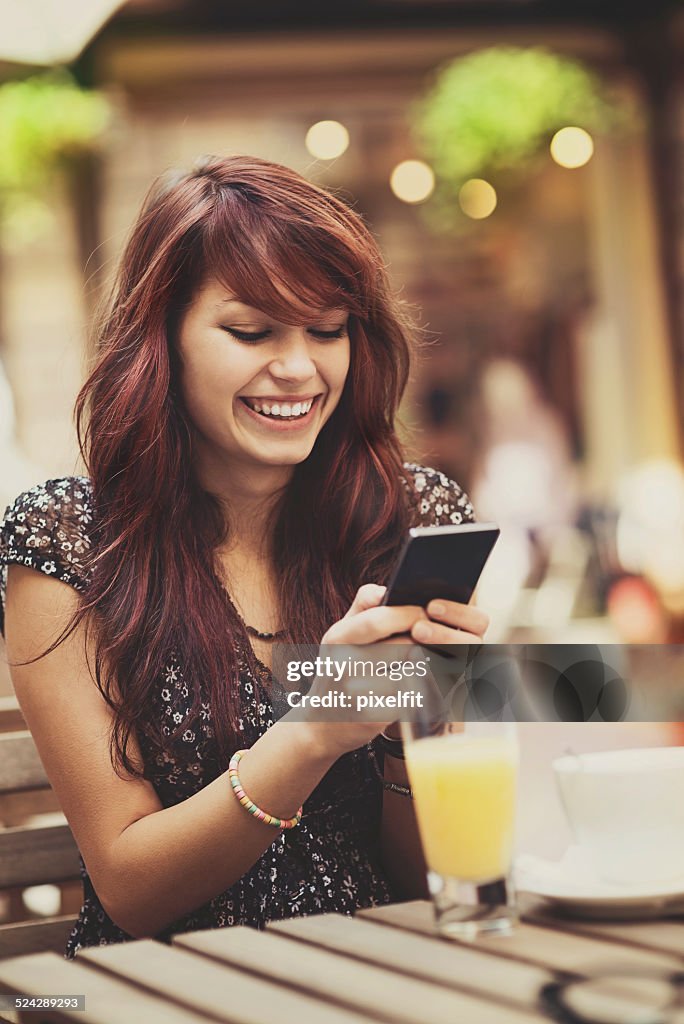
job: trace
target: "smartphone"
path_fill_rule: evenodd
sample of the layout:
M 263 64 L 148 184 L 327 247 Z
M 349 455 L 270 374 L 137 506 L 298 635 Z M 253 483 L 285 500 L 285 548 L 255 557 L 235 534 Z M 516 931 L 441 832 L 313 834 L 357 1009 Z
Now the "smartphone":
M 382 605 L 416 605 L 424 607 L 432 600 L 440 598 L 465 604 L 469 603 L 485 565 L 500 535 L 500 528 L 494 523 L 469 524 L 411 528 L 407 539 L 387 588 Z

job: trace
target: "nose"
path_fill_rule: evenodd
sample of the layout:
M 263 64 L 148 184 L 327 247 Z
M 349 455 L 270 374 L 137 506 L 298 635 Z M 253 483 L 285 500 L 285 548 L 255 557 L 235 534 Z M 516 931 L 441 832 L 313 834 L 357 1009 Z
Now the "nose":
M 269 371 L 274 378 L 293 383 L 305 383 L 317 374 L 317 367 L 311 355 L 311 347 L 314 343 L 303 329 L 293 328 L 280 342 L 276 356 L 269 365 Z

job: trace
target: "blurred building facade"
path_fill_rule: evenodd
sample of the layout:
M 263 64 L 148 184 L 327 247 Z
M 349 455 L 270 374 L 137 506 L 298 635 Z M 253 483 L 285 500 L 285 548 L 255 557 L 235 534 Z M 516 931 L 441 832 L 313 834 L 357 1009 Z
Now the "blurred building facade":
M 646 461 L 680 458 L 684 319 L 680 307 L 684 261 L 684 103 L 681 77 L 684 19 L 676 4 L 653 4 L 647 13 L 625 4 L 398 2 L 317 6 L 267 3 L 254 12 L 230 3 L 129 0 L 89 46 L 75 68 L 82 81 L 108 93 L 115 115 L 102 152 L 56 188 L 41 229 L 26 238 L 5 231 L 0 272 L 0 353 L 14 397 L 17 446 L 31 469 L 3 481 L 3 499 L 26 484 L 26 475 L 55 476 L 79 467 L 70 413 L 92 351 L 88 339 L 98 299 L 109 281 L 129 229 L 152 178 L 169 167 L 189 167 L 201 154 L 244 152 L 286 163 L 349 196 L 373 228 L 387 256 L 393 280 L 420 313 L 425 344 L 403 411 L 416 457 L 437 465 L 470 487 L 479 467 L 487 434 L 480 381 L 492 360 L 509 360 L 522 367 L 562 428 L 581 495 L 592 500 L 612 500 L 624 473 Z M 412 107 L 439 66 L 460 54 L 500 43 L 542 46 L 583 59 L 621 91 L 642 127 L 627 139 L 599 140 L 588 166 L 570 172 L 549 160 L 501 200 L 494 215 L 448 234 L 433 230 L 423 208 L 400 202 L 388 187 L 393 166 L 420 153 L 411 132 Z M 345 124 L 351 140 L 345 153 L 333 161 L 314 160 L 304 145 L 308 126 L 329 118 Z

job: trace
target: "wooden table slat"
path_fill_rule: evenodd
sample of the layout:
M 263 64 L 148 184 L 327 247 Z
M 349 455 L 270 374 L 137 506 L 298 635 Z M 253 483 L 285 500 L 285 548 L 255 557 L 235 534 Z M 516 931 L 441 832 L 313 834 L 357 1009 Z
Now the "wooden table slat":
M 31 1024 L 42 1022 L 89 1024 L 132 1024 L 143 1021 L 147 1024 L 207 1024 L 208 1017 L 145 993 L 139 989 L 108 976 L 79 962 L 68 962 L 57 954 L 48 952 L 0 961 L 0 993 L 23 993 L 33 995 L 84 994 L 86 998 L 86 1010 L 63 1010 L 21 1014 L 19 1018 Z
M 351 1011 L 340 1008 L 287 987 L 258 978 L 251 974 L 178 947 L 171 947 L 150 939 L 84 950 L 79 955 L 93 966 L 110 973 L 127 982 L 163 994 L 168 998 L 192 1007 L 218 1020 L 232 1024 L 273 1024 L 274 1019 L 301 1024 L 361 1024 L 363 1018 Z
M 667 971 L 681 969 L 681 958 L 670 955 L 609 942 L 563 931 L 554 932 L 553 941 L 550 941 L 549 929 L 521 922 L 512 937 L 484 936 L 466 944 L 471 948 L 480 949 L 492 955 L 520 960 L 553 970 L 573 972 L 580 974 L 616 966 L 654 969 Z M 359 911 L 359 916 L 378 924 L 401 928 L 433 936 L 437 935 L 431 904 L 426 901 L 415 901 L 407 903 L 386 905 Z M 443 941 L 456 942 L 465 941 L 451 938 Z
M 294 941 L 274 931 L 259 932 L 246 928 L 230 928 L 183 935 L 176 939 L 177 944 L 253 972 L 282 984 L 296 987 L 351 1007 L 368 1017 L 403 1024 L 440 1024 L 465 1019 L 474 1024 L 488 1022 L 499 1024 L 502 1012 L 501 1006 L 473 995 L 403 975 L 400 962 L 392 970 L 338 956 L 331 952 Z M 512 1024 L 542 1020 L 537 1014 L 511 1008 L 506 1017 Z
M 263 932 L 237 927 L 178 935 L 171 946 L 148 939 L 81 950 L 75 963 L 49 952 L 0 960 L 0 992 L 22 992 L 35 995 L 85 994 L 86 1011 L 54 1010 L 20 1016 L 21 1024 L 74 1024 L 209 1024 L 273 1024 L 274 1019 L 301 1024 L 452 1024 L 453 1020 L 476 1024 L 540 1024 L 545 1019 L 536 1007 L 537 990 L 555 970 L 581 974 L 604 970 L 682 969 L 684 923 L 678 921 L 606 923 L 566 919 L 537 904 L 522 902 L 526 919 L 511 938 L 482 937 L 473 942 L 447 940 L 436 933 L 431 906 L 426 900 L 361 910 L 355 918 L 332 914 L 274 922 Z M 674 1020 L 684 1024 L 684 1010 Z
M 355 959 L 368 961 L 452 988 L 534 1009 L 540 987 L 554 978 L 551 972 L 525 963 L 501 958 L 496 963 L 496 991 L 492 992 L 492 961 L 489 955 L 477 949 L 398 929 L 378 928 L 373 922 L 357 917 L 329 914 L 270 923 L 269 928 L 295 938 Z
M 534 904 L 530 903 L 525 909 L 524 919 L 530 923 L 556 931 L 570 932 L 592 938 L 651 950 L 657 952 L 672 954 L 684 958 L 684 922 L 672 919 L 663 919 L 650 921 L 602 921 L 585 918 L 574 918 L 569 915 L 561 915 L 538 901 Z

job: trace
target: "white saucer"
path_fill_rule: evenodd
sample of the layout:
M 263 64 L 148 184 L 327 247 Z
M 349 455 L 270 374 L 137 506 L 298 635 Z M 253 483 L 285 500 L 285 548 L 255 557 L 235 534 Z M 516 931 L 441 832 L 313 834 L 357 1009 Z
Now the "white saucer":
M 560 861 L 550 861 L 531 855 L 521 855 L 516 859 L 514 876 L 517 889 L 537 896 L 577 916 L 608 919 L 649 918 L 667 915 L 684 914 L 684 875 L 666 883 L 617 884 L 604 881 L 596 875 L 583 849 L 571 844 Z

